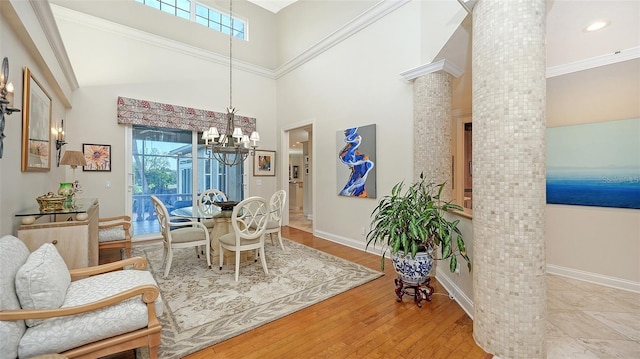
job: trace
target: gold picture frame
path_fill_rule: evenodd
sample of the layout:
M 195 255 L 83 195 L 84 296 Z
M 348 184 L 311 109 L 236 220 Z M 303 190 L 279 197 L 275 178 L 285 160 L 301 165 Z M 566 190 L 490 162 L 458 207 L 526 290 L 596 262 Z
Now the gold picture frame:
M 276 151 L 256 150 L 253 159 L 254 167 L 253 176 L 275 176 L 276 160 Z
M 50 96 L 38 81 L 28 67 L 24 67 L 23 90 L 23 102 L 22 147 L 22 172 L 36 171 L 45 172 L 50 171 L 51 153 L 51 144 L 50 140 L 51 132 L 52 101 Z

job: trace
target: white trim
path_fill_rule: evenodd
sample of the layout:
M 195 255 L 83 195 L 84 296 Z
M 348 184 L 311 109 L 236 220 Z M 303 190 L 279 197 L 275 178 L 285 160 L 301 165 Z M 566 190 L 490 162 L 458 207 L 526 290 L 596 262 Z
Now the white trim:
M 473 300 L 466 295 L 447 275 L 443 274 L 439 266 L 436 269 L 436 278 L 439 284 L 441 284 L 447 291 L 452 299 L 456 301 L 473 321 L 474 307 Z
M 43 1 L 29 0 L 39 21 L 46 37 L 65 77 L 72 91 L 73 91 L 79 88 L 78 83 L 63 42 L 48 1 Z
M 320 238 L 336 243 L 344 245 L 348 247 L 360 250 L 365 252 L 365 247 L 366 243 L 361 240 L 354 240 L 354 239 L 328 233 L 323 231 L 319 231 L 314 229 L 313 235 Z
M 312 147 L 310 152 L 311 154 L 311 163 L 309 164 L 313 169 L 314 155 L 316 148 L 316 141 L 314 141 L 315 131 L 315 119 L 311 118 L 311 119 L 287 125 L 281 128 L 281 134 L 280 147 L 281 153 L 287 153 L 287 162 L 285 166 L 281 167 L 281 186 L 288 191 L 288 167 L 289 139 L 288 132 L 292 130 L 304 127 L 311 126 L 311 139 Z M 311 207 L 312 215 L 316 210 L 316 202 L 314 199 L 316 198 L 315 171 L 312 171 L 311 176 Z M 316 223 L 310 216 L 306 216 L 308 220 L 312 221 L 312 233 L 315 234 Z M 289 224 L 289 211 L 286 211 L 285 215 L 283 218 L 283 223 Z M 287 196 L 287 202 L 290 198 L 290 195 Z
M 555 265 L 547 264 L 546 267 L 547 273 L 566 277 L 574 279 L 614 288 L 640 293 L 640 282 L 636 282 L 624 279 L 604 275 Z
M 465 72 L 462 69 L 451 61 L 446 59 L 443 59 L 438 61 L 427 64 L 424 64 L 412 69 L 405 71 L 399 74 L 406 80 L 411 81 L 421 76 L 440 71 L 446 72 L 457 78 Z
M 546 71 L 546 77 L 550 78 L 598 67 L 634 59 L 640 58 L 640 46 L 618 51 L 614 53 L 602 55 L 577 61 L 552 67 L 548 67 Z
M 324 38 L 292 59 L 280 66 L 276 70 L 276 78 L 280 78 L 300 66 L 316 57 L 360 31 L 409 2 L 411 0 L 382 0 L 346 24 Z
M 52 4 L 51 6 L 56 16 L 63 20 L 125 37 L 161 48 L 178 52 L 190 56 L 227 66 L 229 65 L 229 58 L 220 54 L 189 45 L 163 37 L 129 27 L 73 10 Z M 238 60 L 234 59 L 233 64 L 234 69 L 237 69 L 265 77 L 271 79 L 275 79 L 275 72 L 269 69 Z

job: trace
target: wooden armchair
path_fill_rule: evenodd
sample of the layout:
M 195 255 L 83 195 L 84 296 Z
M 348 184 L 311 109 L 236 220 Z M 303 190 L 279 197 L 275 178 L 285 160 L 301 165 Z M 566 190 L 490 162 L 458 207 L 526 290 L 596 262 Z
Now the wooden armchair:
M 7 339 L 0 344 L 1 357 L 14 358 L 31 357 L 47 353 L 59 353 L 68 358 L 96 358 L 148 345 L 151 359 L 157 358 L 157 349 L 160 344 L 161 326 L 156 315 L 162 315 L 162 302 L 156 282 L 148 271 L 143 270 L 147 264 L 145 258 L 137 257 L 98 266 L 72 270 L 67 270 L 54 245 L 47 243 L 31 254 L 26 247 L 17 237 L 5 236 L 0 239 L 0 337 Z
M 124 216 L 118 216 L 99 219 L 99 250 L 120 248 L 125 250 L 127 259 L 131 257 L 131 237 L 130 233 L 131 221 L 131 216 L 122 215 Z

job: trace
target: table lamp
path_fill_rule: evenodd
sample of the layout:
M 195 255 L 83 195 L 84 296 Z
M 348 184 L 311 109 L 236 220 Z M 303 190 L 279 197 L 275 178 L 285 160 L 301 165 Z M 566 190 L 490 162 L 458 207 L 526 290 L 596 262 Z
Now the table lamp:
M 75 171 L 78 166 L 86 166 L 87 164 L 83 153 L 80 151 L 69 150 L 64 153 L 60 162 L 61 165 L 68 165 L 72 167 L 73 173 L 73 183 L 60 183 L 59 194 L 67 196 L 67 200 L 65 202 L 65 206 L 69 207 L 73 205 L 73 198 L 76 192 L 78 186 L 76 182 L 75 175 Z

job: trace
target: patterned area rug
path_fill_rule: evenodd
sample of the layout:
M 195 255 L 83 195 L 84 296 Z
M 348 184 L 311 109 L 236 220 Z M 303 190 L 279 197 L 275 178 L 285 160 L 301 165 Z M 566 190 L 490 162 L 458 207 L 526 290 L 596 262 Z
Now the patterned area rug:
M 179 358 L 235 336 L 363 284 L 384 274 L 283 238 L 286 251 L 282 251 L 277 242 L 275 246 L 267 242 L 265 249 L 269 274 L 265 276 L 260 262 L 249 261 L 241 264 L 239 282 L 234 281 L 234 265 L 226 265 L 219 269 L 217 255 L 212 262 L 213 269 L 207 269 L 206 259 L 196 257 L 194 247 L 174 251 L 173 265 L 167 278 L 163 280 L 161 267 L 162 245 L 134 247 L 132 255 L 146 257 L 151 271 L 158 283 L 165 306 L 164 313 L 160 318 L 162 326 L 162 343 L 159 349 L 159 358 Z M 148 358 L 148 349 L 137 350 L 136 358 Z

